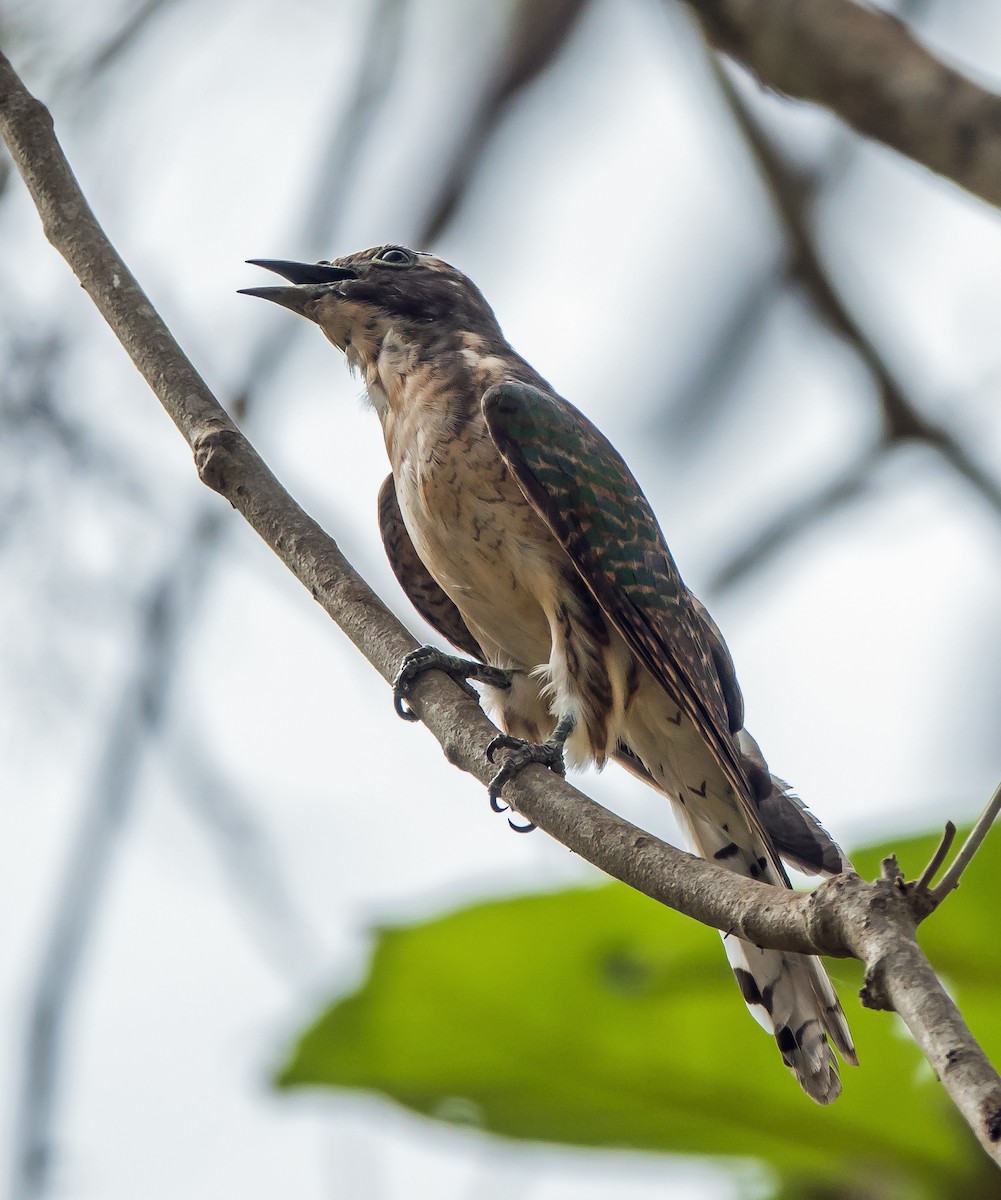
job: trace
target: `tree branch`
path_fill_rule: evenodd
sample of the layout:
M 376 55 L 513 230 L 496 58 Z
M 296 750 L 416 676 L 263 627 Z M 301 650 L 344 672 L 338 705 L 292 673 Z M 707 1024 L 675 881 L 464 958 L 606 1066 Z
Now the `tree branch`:
M 229 522 L 222 507 L 205 493 L 203 505 L 138 608 L 141 654 L 123 684 L 114 719 L 107 724 L 95 776 L 87 788 L 83 815 L 69 852 L 49 928 L 41 938 L 40 967 L 31 992 L 23 1066 L 13 1128 L 11 1200 L 32 1200 L 47 1193 L 57 1151 L 54 1132 L 67 1039 L 88 942 L 100 917 L 102 899 L 112 879 L 118 841 L 134 805 L 136 780 L 153 732 L 162 732 L 173 674 L 182 653 L 181 642 Z M 178 776 L 178 793 L 199 816 L 246 906 L 259 942 L 286 971 L 304 964 L 308 953 L 306 931 L 295 918 L 266 845 L 224 779 L 207 780 L 210 763 L 192 758 L 190 738 L 184 756 L 167 757 Z M 354 91 L 343 115 L 333 113 L 325 148 L 316 155 L 317 176 L 296 229 L 299 242 L 320 245 L 329 240 L 343 210 L 346 182 L 356 177 L 355 161 L 380 104 L 392 82 L 402 40 L 403 0 L 377 0 L 371 10 L 359 54 Z M 272 321 L 243 364 L 243 377 L 235 387 L 234 409 L 246 418 L 288 358 L 300 326 Z M 123 472 L 120 464 L 65 421 L 42 388 L 34 387 L 27 407 L 35 418 L 43 417 L 72 457 L 86 457 L 92 471 Z M 165 0 L 146 0 L 133 17 L 139 23 L 156 14 Z M 53 361 L 55 340 L 50 335 L 36 351 L 39 367 Z M 115 40 L 116 54 L 126 41 Z
M 795 951 L 857 957 L 866 965 L 869 1000 L 898 1010 L 987 1153 L 1001 1163 L 1001 1081 L 942 987 L 913 937 L 922 912 L 912 890 L 894 875 L 869 885 L 854 874 L 839 875 L 808 894 L 787 891 L 743 878 L 668 845 L 598 805 L 565 782 L 536 765 L 511 783 L 507 797 L 516 809 L 563 844 L 610 875 L 697 920 L 762 945 Z M 46 236 L 65 258 L 193 450 L 200 478 L 234 505 L 388 682 L 415 642 L 339 552 L 338 547 L 288 495 L 218 403 L 183 354 L 95 220 L 56 141 L 47 109 L 28 94 L 8 62 L 0 53 L 0 130 L 39 208 Z M 495 729 L 472 698 L 440 672 L 423 676 L 414 688 L 414 707 L 452 762 L 486 784 L 492 772 L 484 753 Z
M 829 109 L 857 131 L 904 154 L 996 206 L 1001 206 L 1001 98 L 932 56 L 896 17 L 850 0 L 684 0 L 704 21 L 707 33 L 718 48 L 741 62 L 765 85 L 794 98 L 814 102 Z

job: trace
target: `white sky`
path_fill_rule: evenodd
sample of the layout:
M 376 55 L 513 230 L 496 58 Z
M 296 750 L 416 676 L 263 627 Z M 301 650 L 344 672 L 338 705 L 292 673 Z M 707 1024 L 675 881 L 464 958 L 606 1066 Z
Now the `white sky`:
M 538 1200 L 730 1195 L 716 1171 L 647 1158 L 506 1147 L 418 1120 L 374 1100 L 273 1095 L 266 1080 L 297 1028 L 365 970 L 366 928 L 486 896 L 579 880 L 588 870 L 543 836 L 511 836 L 475 782 L 449 768 L 429 734 L 396 721 L 387 688 L 235 515 L 177 667 L 165 747 L 146 756 L 138 796 L 113 857 L 70 1028 L 55 1196 L 76 1200 L 361 1195 L 379 1200 L 526 1195 Z M 615 440 L 651 497 L 686 579 L 696 591 L 752 530 L 850 461 L 872 431 L 872 408 L 859 367 L 788 302 L 775 303 L 724 424 L 684 446 L 650 432 L 741 269 L 767 271 L 780 243 L 677 24 L 642 2 L 601 2 L 578 33 L 571 51 L 506 124 L 459 218 L 436 249 L 479 282 L 515 347 Z M 996 783 L 997 617 L 1001 601 L 998 518 L 929 453 L 914 449 L 883 462 L 864 498 L 813 529 L 747 584 L 709 603 L 733 650 L 753 729 L 768 757 L 846 844 L 971 816 Z M 234 294 L 259 278 L 245 257 L 314 257 L 290 231 L 331 104 L 347 97 L 365 4 L 250 3 L 169 6 L 140 51 L 84 101 L 53 83 L 113 8 L 21 0 L 8 17 L 15 31 L 51 30 L 48 48 L 9 51 L 55 114 L 59 136 L 100 219 L 224 404 L 253 345 L 287 315 Z M 77 340 L 65 405 L 121 456 L 155 506 L 112 504 L 102 486 L 40 473 L 33 515 L 7 538 L 0 685 L 0 937 L 1 1131 L 12 1121 L 28 997 L 102 735 L 137 645 L 128 612 L 202 507 L 222 504 L 198 485 L 185 447 L 53 252 L 16 180 L 0 209 L 5 321 L 27 325 L 54 316 Z M 998 215 L 888 153 L 864 147 L 823 205 L 819 227 L 844 293 L 869 317 L 922 403 L 963 433 L 985 467 L 1001 479 L 996 280 L 1001 269 Z M 378 543 L 374 498 L 387 468 L 377 425 L 335 351 L 308 329 L 250 431 L 265 459 L 416 632 Z M 411 193 L 424 197 L 465 86 L 482 71 L 492 22 L 456 0 L 422 0 L 408 30 L 404 72 L 354 184 L 333 255 L 409 236 Z M 204 823 L 179 796 L 170 750 L 203 756 L 267 837 L 294 916 L 282 924 L 239 896 Z M 981 71 L 996 60 L 1001 30 L 988 5 L 969 5 L 928 25 L 937 46 Z M 668 835 L 672 824 L 655 797 L 613 770 L 580 782 L 599 799 Z M 834 122 L 768 107 L 799 146 L 827 144 Z

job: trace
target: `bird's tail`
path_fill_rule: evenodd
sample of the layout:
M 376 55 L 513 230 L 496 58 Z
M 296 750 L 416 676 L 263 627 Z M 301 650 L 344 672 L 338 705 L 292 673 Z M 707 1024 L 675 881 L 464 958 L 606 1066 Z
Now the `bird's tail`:
M 774 1036 L 785 1065 L 791 1069 L 805 1092 L 821 1105 L 833 1102 L 841 1092 L 837 1061 L 828 1037 L 848 1064 L 858 1065 L 850 1030 L 831 982 L 818 958 L 789 952 L 763 948 L 724 932 L 724 949 L 751 1015 Z M 782 887 L 789 886 L 770 846 L 763 845 L 761 837 L 736 811 L 723 829 L 711 819 L 679 807 L 679 813 L 689 831 L 695 848 L 700 855 L 740 874 Z

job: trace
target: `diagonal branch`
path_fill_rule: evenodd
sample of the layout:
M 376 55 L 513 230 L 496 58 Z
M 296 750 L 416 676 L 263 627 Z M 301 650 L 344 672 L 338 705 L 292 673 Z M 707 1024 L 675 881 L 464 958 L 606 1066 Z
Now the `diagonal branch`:
M 829 109 L 857 131 L 904 154 L 992 204 L 1001 206 L 1001 98 L 936 58 L 918 42 L 897 17 L 851 0 L 684 0 L 702 19 L 715 46 L 738 60 L 766 86 L 797 99 L 814 102 Z
M 118 843 L 134 804 L 136 782 L 151 736 L 161 728 L 182 639 L 228 524 L 226 513 L 205 494 L 205 502 L 139 607 L 140 654 L 123 687 L 98 758 L 98 767 L 85 793 L 84 810 L 72 843 L 40 954 L 40 967 L 31 990 L 23 1068 L 13 1125 L 12 1200 L 30 1200 L 47 1192 L 56 1153 L 54 1131 L 66 1041 L 87 942 L 100 916 L 102 900 L 113 871 Z M 217 780 L 207 787 L 206 763 L 191 763 L 189 743 L 187 756 L 173 764 L 186 772 L 178 792 L 199 815 L 255 919 L 254 928 L 262 935 L 271 933 L 272 960 L 293 969 L 304 961 L 306 932 L 291 909 L 265 843 L 238 797 Z M 302 241 L 322 245 L 343 213 L 345 179 L 350 181 L 364 135 L 390 85 L 400 49 L 405 0 L 377 0 L 372 8 L 358 62 L 354 92 L 345 114 L 334 117 L 326 148 L 317 155 L 317 178 L 299 225 Z M 293 350 L 298 326 L 274 327 L 274 332 L 259 338 L 247 360 L 233 405 L 247 416 Z M 149 0 L 136 11 L 145 20 L 156 12 L 162 0 Z M 98 447 L 84 446 L 99 468 L 109 469 Z M 73 429 L 58 431 L 79 451 Z
M 531 821 L 607 873 L 695 919 L 767 947 L 859 958 L 867 968 L 867 998 L 900 1014 L 988 1155 L 1001 1164 L 1001 1082 L 915 941 L 916 915 L 909 890 L 895 876 L 869 885 L 854 874 L 838 875 L 809 894 L 769 887 L 682 852 L 609 812 L 562 780 L 535 766 L 512 782 L 510 801 Z M 337 546 L 288 495 L 221 407 L 179 348 L 95 220 L 56 141 L 48 111 L 28 94 L 8 62 L 0 53 L 0 130 L 37 204 L 47 237 L 62 253 L 193 450 L 200 478 L 234 505 L 388 682 L 415 642 L 339 552 Z M 440 672 L 421 677 L 414 690 L 414 707 L 452 762 L 486 784 L 492 771 L 484 755 L 495 730 L 472 698 Z

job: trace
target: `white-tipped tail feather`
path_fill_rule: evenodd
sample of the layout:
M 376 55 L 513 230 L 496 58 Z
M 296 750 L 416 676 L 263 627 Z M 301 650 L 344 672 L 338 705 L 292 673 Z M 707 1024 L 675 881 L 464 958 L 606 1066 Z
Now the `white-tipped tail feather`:
M 679 712 L 664 714 L 663 701 L 654 692 L 641 690 L 627 733 L 630 750 L 643 766 L 625 763 L 668 796 L 698 855 L 736 873 L 778 887 L 790 886 L 780 855 L 827 874 L 848 864 L 829 834 L 769 771 L 754 741 L 741 729 L 740 746 L 757 793 L 771 789 L 766 799 L 737 796 L 692 723 Z M 841 1088 L 834 1046 L 848 1064 L 858 1064 L 848 1026 L 832 985 L 818 958 L 760 947 L 724 932 L 724 946 L 739 987 L 752 1016 L 774 1037 L 782 1058 L 809 1096 L 822 1105 L 836 1100 Z
M 822 1105 L 833 1102 L 841 1092 L 837 1061 L 828 1040 L 828 1036 L 847 1063 L 858 1065 L 852 1038 L 835 991 L 820 961 L 813 957 L 759 947 L 732 935 L 723 934 L 724 948 L 748 1009 L 759 1024 L 774 1036 L 784 1063 L 792 1070 L 805 1092 Z M 772 861 L 773 851 L 764 845 L 754 845 L 761 839 L 735 815 L 725 830 L 686 809 L 681 810 L 697 853 L 746 877 L 752 877 L 777 886 L 788 886 L 783 872 Z

